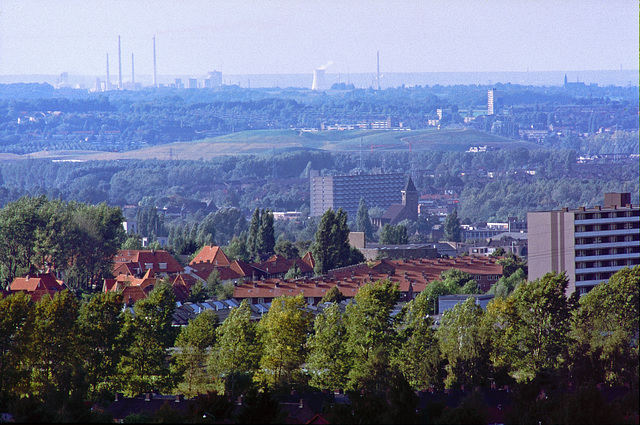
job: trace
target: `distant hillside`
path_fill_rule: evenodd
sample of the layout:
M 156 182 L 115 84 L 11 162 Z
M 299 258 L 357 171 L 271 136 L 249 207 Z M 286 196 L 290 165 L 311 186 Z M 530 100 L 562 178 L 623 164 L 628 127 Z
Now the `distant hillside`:
M 464 151 L 473 146 L 486 146 L 497 149 L 512 149 L 516 147 L 535 149 L 540 148 L 533 143 L 508 139 L 483 132 L 469 129 L 416 130 L 412 131 L 377 131 L 369 130 L 308 132 L 289 130 L 260 130 L 239 132 L 195 142 L 180 142 L 120 153 L 112 152 L 78 151 L 46 151 L 33 153 L 22 157 L 59 159 L 64 160 L 99 160 L 132 159 L 192 160 L 207 159 L 222 155 L 255 154 L 267 154 L 275 151 L 308 150 L 323 150 L 333 152 L 358 152 L 361 148 L 366 151 L 388 150 L 392 151 L 425 150 Z

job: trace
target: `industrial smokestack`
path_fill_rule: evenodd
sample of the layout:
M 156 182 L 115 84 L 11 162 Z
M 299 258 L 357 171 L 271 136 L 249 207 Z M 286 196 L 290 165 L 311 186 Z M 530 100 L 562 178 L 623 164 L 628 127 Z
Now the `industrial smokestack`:
M 379 55 L 379 51 L 377 51 L 377 89 L 379 92 L 380 88 L 380 68 Z
M 109 56 L 107 52 L 106 57 L 106 76 L 105 87 L 105 91 L 108 91 L 109 89 L 110 84 L 109 69 Z
M 324 89 L 324 81 L 325 73 L 324 69 L 315 69 L 313 75 L 313 80 L 311 89 L 315 91 L 322 90 Z
M 121 38 L 122 37 L 118 36 L 118 68 L 119 72 L 118 79 L 118 90 L 122 90 L 122 77 L 121 58 Z
M 134 55 L 132 52 L 131 57 L 131 74 L 132 84 L 132 88 L 135 88 L 135 84 L 134 67 Z
M 156 39 L 154 34 L 153 39 L 153 86 L 156 87 L 158 86 L 157 82 L 156 55 Z

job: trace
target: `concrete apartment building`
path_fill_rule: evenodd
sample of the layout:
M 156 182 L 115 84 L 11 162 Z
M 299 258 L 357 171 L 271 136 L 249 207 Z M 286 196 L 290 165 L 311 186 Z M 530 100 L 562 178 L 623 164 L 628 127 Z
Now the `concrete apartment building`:
M 365 199 L 369 208 L 376 206 L 386 209 L 393 204 L 399 204 L 403 198 L 401 194 L 406 182 L 406 177 L 403 173 L 384 174 L 343 175 L 337 176 L 322 176 L 314 169 L 310 174 L 310 215 L 314 217 L 321 216 L 329 207 L 335 211 L 341 208 L 347 212 L 350 218 L 355 218 L 361 196 Z
M 608 280 L 611 275 L 625 267 L 633 267 L 640 264 L 640 206 L 630 204 L 630 193 L 606 193 L 603 207 L 599 206 L 588 208 L 582 207 L 571 210 L 567 208 L 558 211 L 528 212 L 528 256 L 529 280 L 536 279 L 551 271 L 566 272 L 569 279 L 568 294 L 578 291 L 581 295 L 586 293 L 597 284 Z

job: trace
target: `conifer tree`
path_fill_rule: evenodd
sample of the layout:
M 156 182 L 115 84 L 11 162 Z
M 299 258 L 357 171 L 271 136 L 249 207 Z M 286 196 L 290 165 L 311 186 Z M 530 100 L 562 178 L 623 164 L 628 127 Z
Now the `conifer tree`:
M 253 258 L 257 255 L 256 246 L 259 230 L 261 226 L 260 208 L 256 208 L 253 213 L 251 218 L 248 235 L 247 236 L 246 248 L 250 256 Z
M 457 213 L 457 209 L 454 209 L 452 213 L 447 216 L 444 223 L 444 239 L 449 241 L 460 242 L 462 239 L 462 231 L 459 218 Z
M 315 242 L 312 248 L 313 255 L 316 262 L 316 274 L 323 274 L 334 268 L 345 266 L 351 264 L 352 259 L 350 246 L 348 241 L 349 229 L 347 223 L 347 214 L 340 208 L 336 214 L 330 208 L 322 215 L 315 237 Z
M 256 243 L 256 250 L 257 254 L 261 259 L 273 255 L 275 243 L 274 222 L 273 214 L 267 209 L 262 211 Z
M 368 207 L 364 198 L 365 197 L 361 197 L 359 203 L 359 207 L 357 213 L 357 217 L 356 221 L 357 231 L 365 233 L 366 240 L 371 240 L 373 237 L 373 229 L 369 215 L 368 211 Z

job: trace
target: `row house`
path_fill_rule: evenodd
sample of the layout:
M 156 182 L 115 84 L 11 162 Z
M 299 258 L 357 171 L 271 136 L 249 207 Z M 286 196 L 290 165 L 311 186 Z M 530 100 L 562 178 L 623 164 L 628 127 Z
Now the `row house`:
M 484 292 L 502 276 L 502 266 L 497 263 L 495 258 L 481 257 L 460 257 L 452 259 L 381 260 L 370 266 L 365 263 L 333 270 L 324 276 L 312 278 L 306 277 L 293 280 L 278 278 L 263 279 L 243 282 L 234 288 L 234 299 L 239 300 L 248 299 L 252 304 L 267 303 L 280 296 L 295 296 L 302 294 L 310 305 L 317 305 L 331 288 L 337 287 L 346 298 L 353 298 L 360 288 L 365 284 L 388 279 L 399 286 L 402 301 L 408 301 L 424 290 L 427 284 L 439 278 L 442 272 L 452 269 L 457 269 L 471 274 Z

